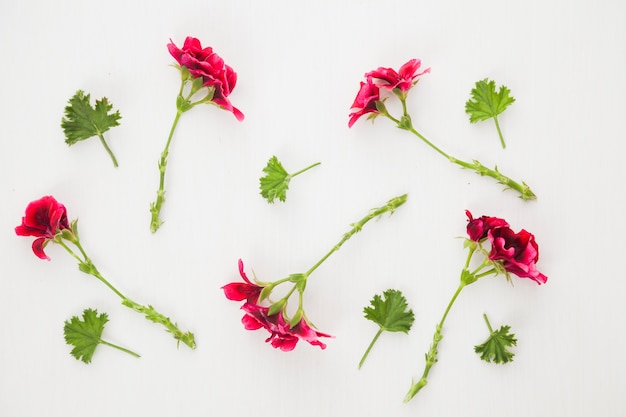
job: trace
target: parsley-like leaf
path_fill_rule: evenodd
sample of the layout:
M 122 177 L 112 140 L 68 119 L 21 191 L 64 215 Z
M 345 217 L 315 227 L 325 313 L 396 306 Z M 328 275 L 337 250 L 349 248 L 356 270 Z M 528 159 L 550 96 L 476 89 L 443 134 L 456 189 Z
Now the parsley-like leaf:
M 380 328 L 364 354 L 359 364 L 360 369 L 373 346 L 383 331 L 408 333 L 414 321 L 414 315 L 401 291 L 393 289 L 389 289 L 383 292 L 383 298 L 376 293 L 370 302 L 370 306 L 366 306 L 364 309 L 365 318 L 376 323 Z
M 268 161 L 267 164 L 263 169 L 266 175 L 260 179 L 260 193 L 269 203 L 273 203 L 276 198 L 283 202 L 286 200 L 286 193 L 289 187 L 290 180 L 294 177 L 320 164 L 319 162 L 301 170 L 293 174 L 288 173 L 276 156 L 272 156 Z
M 115 166 L 118 167 L 117 162 L 112 152 L 104 140 L 103 134 L 111 128 L 118 125 L 121 118 L 119 111 L 111 112 L 113 106 L 106 97 L 96 101 L 93 108 L 90 103 L 90 94 L 85 94 L 82 90 L 78 90 L 73 97 L 69 99 L 68 104 L 65 108 L 64 116 L 61 122 L 61 126 L 64 132 L 66 137 L 65 141 L 68 145 L 72 145 L 79 141 L 98 136 L 101 142 L 111 157 Z
M 104 344 L 126 352 L 138 358 L 139 355 L 129 350 L 105 341 L 100 338 L 104 330 L 105 325 L 108 321 L 108 315 L 105 313 L 98 314 L 97 310 L 91 309 L 84 309 L 82 321 L 77 315 L 65 322 L 64 331 L 64 335 L 66 343 L 75 347 L 70 352 L 77 360 L 81 360 L 85 363 L 90 363 L 96 349 L 99 344 Z
M 493 362 L 498 364 L 502 363 L 503 364 L 513 361 L 514 354 L 508 348 L 516 346 L 517 340 L 514 334 L 510 333 L 510 326 L 507 325 L 501 326 L 499 330 L 493 331 L 485 313 L 483 316 L 490 332 L 490 335 L 484 343 L 474 347 L 475 352 L 480 355 L 481 359 L 487 362 Z
M 506 147 L 499 124 L 497 116 L 506 110 L 507 107 L 515 101 L 514 97 L 510 96 L 510 91 L 506 86 L 502 85 L 497 93 L 495 81 L 486 79 L 477 82 L 475 86 L 471 91 L 472 100 L 468 100 L 465 105 L 465 111 L 470 117 L 470 122 L 473 123 L 493 118 L 499 135 L 503 149 Z

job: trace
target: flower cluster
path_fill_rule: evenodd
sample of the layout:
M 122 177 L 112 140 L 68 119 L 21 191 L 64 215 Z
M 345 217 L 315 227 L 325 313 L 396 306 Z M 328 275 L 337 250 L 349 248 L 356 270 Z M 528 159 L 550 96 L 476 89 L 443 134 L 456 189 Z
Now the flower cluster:
M 22 224 L 16 227 L 15 231 L 18 236 L 31 236 L 36 237 L 32 244 L 32 248 L 35 255 L 41 259 L 50 260 L 49 256 L 45 254 L 44 249 L 49 241 L 57 238 L 57 235 L 61 233 L 65 230 L 71 233 L 71 229 L 68 221 L 67 212 L 65 206 L 56 201 L 52 196 L 45 196 L 40 199 L 32 202 L 28 204 L 25 215 L 22 219 Z
M 516 234 L 504 219 L 493 217 L 484 216 L 474 219 L 471 213 L 466 210 L 466 214 L 468 218 L 467 233 L 471 242 L 480 245 L 485 242 L 489 242 L 491 247 L 487 257 L 490 262 L 497 266 L 494 271 L 503 270 L 507 273 L 511 273 L 521 278 L 529 278 L 541 285 L 547 282 L 547 277 L 536 269 L 536 264 L 539 258 L 538 247 L 534 235 L 523 229 Z M 485 267 L 489 262 L 484 262 Z
M 244 282 L 233 282 L 222 287 L 227 299 L 235 301 L 246 301 L 241 308 L 246 313 L 241 320 L 246 330 L 257 330 L 263 328 L 269 332 L 270 336 L 265 342 L 270 342 L 273 347 L 285 351 L 292 351 L 299 340 L 303 340 L 322 349 L 326 349 L 326 344 L 320 341 L 319 337 L 333 337 L 327 334 L 314 330 L 301 309 L 291 318 L 287 317 L 285 302 L 282 309 L 274 312 L 275 308 L 262 306 L 260 302 L 264 301 L 273 287 L 280 283 L 276 282 L 260 285 L 251 282 L 245 273 L 243 262 L 239 259 L 239 273 Z
M 214 88 L 214 92 L 211 101 L 222 108 L 233 113 L 238 120 L 242 121 L 244 117 L 243 113 L 232 105 L 228 97 L 235 87 L 237 80 L 237 75 L 231 67 L 225 64 L 224 60 L 210 47 L 202 48 L 201 43 L 198 39 L 188 36 L 185 40 L 182 48 L 177 47 L 171 40 L 167 46 L 170 53 L 182 68 L 185 67 L 193 79 L 201 79 L 201 86 Z

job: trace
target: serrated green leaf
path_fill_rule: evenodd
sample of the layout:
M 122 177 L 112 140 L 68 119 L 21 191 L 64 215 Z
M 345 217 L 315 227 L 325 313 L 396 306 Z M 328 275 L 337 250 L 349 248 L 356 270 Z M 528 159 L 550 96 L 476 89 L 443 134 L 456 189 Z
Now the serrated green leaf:
M 91 309 L 87 309 L 83 311 L 83 320 L 76 316 L 65 322 L 64 333 L 66 343 L 75 347 L 70 352 L 76 359 L 81 360 L 85 363 L 90 363 L 96 348 L 102 342 L 101 337 L 105 325 L 108 321 L 108 314 L 102 313 L 98 316 L 97 310 Z
M 383 330 L 391 332 L 401 332 L 408 333 L 414 321 L 414 315 L 411 309 L 407 310 L 408 306 L 407 302 L 400 290 L 389 289 L 383 292 L 383 298 L 378 294 L 374 296 L 370 302 L 371 306 L 364 307 L 365 318 L 374 322 L 380 326 Z
M 84 309 L 83 316 L 82 320 L 76 316 L 65 322 L 64 331 L 65 342 L 69 345 L 74 346 L 71 352 L 71 355 L 87 364 L 91 362 L 94 352 L 99 344 L 104 344 L 139 358 L 137 353 L 127 349 L 100 339 L 105 326 L 108 321 L 108 316 L 105 312 L 99 315 L 96 309 Z
M 496 86 L 495 81 L 486 79 L 477 82 L 475 87 L 471 91 L 471 95 L 473 99 L 466 102 L 465 109 L 466 113 L 470 115 L 470 122 L 473 123 L 495 117 L 503 112 L 511 104 L 515 101 L 514 97 L 510 96 L 510 91 L 506 86 L 502 85 L 497 93 L 495 90 Z
M 262 168 L 266 175 L 260 179 L 260 193 L 269 203 L 273 203 L 276 198 L 283 202 L 286 200 L 286 191 L 288 190 L 291 177 L 276 156 L 272 156 L 268 161 L 266 167 Z
M 113 107 L 106 97 L 96 101 L 93 108 L 90 103 L 90 94 L 85 94 L 82 90 L 78 90 L 70 100 L 65 108 L 65 115 L 61 122 L 61 126 L 65 134 L 67 145 L 73 145 L 78 141 L 101 135 L 112 127 L 118 126 L 121 118 L 119 111 L 109 113 Z
M 491 334 L 484 343 L 474 347 L 475 352 L 480 355 L 481 359 L 487 362 L 493 362 L 497 364 L 504 364 L 513 361 L 514 354 L 508 348 L 516 345 L 517 340 L 514 334 L 510 333 L 510 326 L 506 325 L 501 326 L 500 329 L 494 331 L 492 330 L 487 318 L 484 316 Z

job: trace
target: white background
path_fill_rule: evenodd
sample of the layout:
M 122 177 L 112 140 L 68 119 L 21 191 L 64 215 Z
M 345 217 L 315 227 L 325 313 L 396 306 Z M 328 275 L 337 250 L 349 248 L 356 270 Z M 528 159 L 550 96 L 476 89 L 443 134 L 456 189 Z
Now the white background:
M 24 1 L 0 4 L 1 153 L 0 280 L 0 416 L 8 416 L 282 416 L 623 416 L 626 408 L 624 235 L 626 231 L 623 162 L 623 128 L 626 61 L 626 9 L 621 1 L 372 1 L 368 0 L 300 1 Z M 408 202 L 393 215 L 367 225 L 311 276 L 305 296 L 306 312 L 320 330 L 334 335 L 325 351 L 302 342 L 289 354 L 265 344 L 266 332 L 243 330 L 239 304 L 225 299 L 220 286 L 239 279 L 236 261 L 242 257 L 248 271 L 269 282 L 309 268 L 336 243 L 351 224 L 393 196 L 409 193 Z M 550 278 L 543 287 L 524 279 L 486 278 L 463 290 L 449 317 L 429 384 L 409 405 L 401 402 L 412 380 L 420 377 L 434 328 L 455 288 L 464 259 L 465 210 L 507 219 L 515 231 L 524 228 L 534 233 L 541 248 L 538 268 Z M 469 161 L 474 158 L 532 186 L 539 200 L 525 203 L 490 179 L 459 169 L 384 118 L 347 127 L 349 109 L 364 73 L 380 66 L 397 68 L 412 57 L 433 69 L 410 94 L 409 107 L 416 128 L 450 154 Z M 157 162 L 174 116 L 179 77 L 165 46 L 170 38 L 179 45 L 191 34 L 219 53 L 240 77 L 230 99 L 246 116 L 244 123 L 210 105 L 185 113 L 174 136 L 168 167 L 163 227 L 153 236 L 149 231 L 149 207 L 158 186 Z M 48 245 L 49 262 L 37 259 L 30 250 L 31 239 L 14 235 L 27 203 L 48 194 L 66 205 L 70 219 L 80 218 L 82 244 L 102 273 L 129 297 L 156 308 L 196 334 L 197 350 L 180 347 L 159 327 L 119 304 L 119 299 L 97 280 L 78 271 L 75 261 L 58 246 Z M 124 118 L 106 136 L 121 165 L 116 170 L 96 138 L 67 148 L 60 125 L 65 104 L 78 88 L 111 100 Z M 89 306 L 110 314 L 104 338 L 141 353 L 140 360 L 106 347 L 99 347 L 90 366 L 73 359 L 63 338 L 63 322 Z M 402 289 L 417 317 L 410 334 L 383 334 L 361 371 L 356 364 L 378 328 L 361 314 L 372 295 L 388 288 Z M 492 122 L 470 125 L 463 107 L 475 82 L 486 76 L 508 86 L 517 100 L 499 119 L 509 147 L 501 148 Z M 472 348 L 487 336 L 482 313 L 488 313 L 494 326 L 510 324 L 519 339 L 514 363 L 502 367 L 480 361 Z M 257 193 L 262 167 L 275 154 L 291 172 L 318 161 L 322 165 L 293 180 L 285 203 L 270 205 Z

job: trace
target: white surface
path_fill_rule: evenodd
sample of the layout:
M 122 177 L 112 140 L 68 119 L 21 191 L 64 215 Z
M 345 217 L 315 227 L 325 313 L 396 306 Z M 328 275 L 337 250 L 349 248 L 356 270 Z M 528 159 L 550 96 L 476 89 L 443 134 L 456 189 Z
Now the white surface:
M 624 2 L 542 1 L 361 1 L 95 2 L 73 0 L 58 2 L 4 2 L 0 5 L 2 141 L 0 187 L 4 202 L 0 220 L 0 315 L 3 325 L 0 353 L 0 415 L 10 417 L 147 415 L 297 416 L 624 416 L 626 283 L 622 266 L 626 202 L 623 190 L 623 128 L 626 61 Z M 243 330 L 238 303 L 226 301 L 219 287 L 238 278 L 238 257 L 264 281 L 307 270 L 368 210 L 401 193 L 409 193 L 409 200 L 394 216 L 369 224 L 311 276 L 306 295 L 307 314 L 321 330 L 335 335 L 325 351 L 302 343 L 289 354 L 264 344 L 266 333 Z M 465 252 L 458 237 L 464 234 L 466 210 L 506 218 L 515 230 L 525 228 L 535 234 L 542 254 L 538 266 L 550 279 L 544 286 L 517 279 L 513 288 L 501 277 L 483 280 L 464 290 L 449 317 L 428 386 L 409 404 L 401 404 L 412 378 L 419 378 L 435 324 L 456 287 Z M 364 73 L 379 66 L 397 67 L 415 56 L 433 69 L 410 95 L 409 103 L 415 127 L 455 157 L 479 160 L 531 185 L 540 199 L 526 204 L 490 180 L 456 168 L 410 135 L 382 119 L 347 128 L 349 108 Z M 211 46 L 237 71 L 240 80 L 230 99 L 247 116 L 243 123 L 209 105 L 184 114 L 171 147 L 163 213 L 166 223 L 156 235 L 150 234 L 148 204 L 154 199 L 158 181 L 157 162 L 173 118 L 178 76 L 165 45 L 171 39 L 180 46 L 188 34 Z M 120 305 L 117 298 L 95 279 L 78 272 L 74 261 L 58 246 L 47 246 L 52 262 L 37 260 L 30 250 L 30 240 L 13 234 L 28 202 L 50 193 L 67 206 L 70 219 L 80 217 L 82 243 L 103 274 L 134 300 L 151 304 L 197 335 L 198 349 L 181 348 L 158 326 Z M 121 125 L 106 134 L 121 165 L 116 170 L 96 139 L 67 148 L 59 125 L 66 100 L 78 89 L 109 98 L 122 115 Z M 141 353 L 141 360 L 101 346 L 89 367 L 71 357 L 62 336 L 63 321 L 87 307 L 109 312 L 105 338 Z M 361 372 L 356 364 L 377 328 L 361 316 L 371 296 L 388 288 L 402 289 L 417 316 L 411 334 L 383 334 Z M 492 122 L 470 125 L 463 108 L 474 82 L 486 76 L 509 86 L 517 101 L 500 119 L 509 148 L 501 150 Z M 519 338 L 515 362 L 506 366 L 486 365 L 471 351 L 486 335 L 481 313 L 488 312 L 494 325 L 509 323 Z M 293 180 L 286 204 L 269 205 L 258 195 L 258 179 L 267 159 L 275 153 L 291 171 L 321 160 L 322 165 Z

